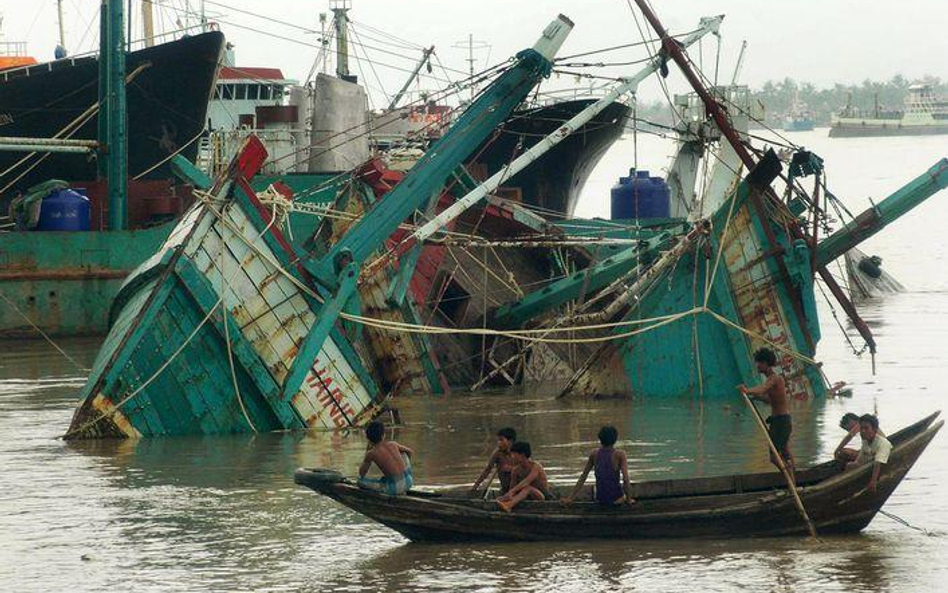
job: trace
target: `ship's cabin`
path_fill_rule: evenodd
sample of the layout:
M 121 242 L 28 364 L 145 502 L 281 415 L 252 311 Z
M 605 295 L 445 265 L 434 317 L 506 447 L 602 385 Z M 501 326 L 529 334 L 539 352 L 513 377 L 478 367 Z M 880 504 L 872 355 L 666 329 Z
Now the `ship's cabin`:
M 281 71 L 274 68 L 223 66 L 219 74 L 214 94 L 208 108 L 208 130 L 254 129 L 258 127 L 257 117 L 258 107 L 274 107 L 284 105 L 291 87 L 296 81 L 286 79 Z

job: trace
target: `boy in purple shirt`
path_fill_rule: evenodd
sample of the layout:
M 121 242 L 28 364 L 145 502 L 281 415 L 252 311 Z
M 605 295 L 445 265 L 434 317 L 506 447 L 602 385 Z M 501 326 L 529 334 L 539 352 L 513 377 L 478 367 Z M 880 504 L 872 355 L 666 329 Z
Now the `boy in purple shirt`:
M 595 497 L 597 502 L 608 505 L 627 503 L 632 505 L 635 501 L 630 495 L 630 485 L 626 452 L 614 448 L 618 438 L 617 428 L 610 426 L 603 426 L 600 430 L 598 436 L 602 447 L 590 453 L 585 467 L 572 493 L 561 501 L 565 505 L 571 504 L 585 482 L 590 471 L 594 469 L 596 481 Z M 622 484 L 620 485 L 620 472 L 622 476 Z

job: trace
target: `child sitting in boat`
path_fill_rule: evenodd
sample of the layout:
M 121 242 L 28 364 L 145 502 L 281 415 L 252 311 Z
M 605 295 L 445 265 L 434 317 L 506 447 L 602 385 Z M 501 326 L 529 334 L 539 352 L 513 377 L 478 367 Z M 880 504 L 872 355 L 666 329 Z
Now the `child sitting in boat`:
M 862 441 L 862 446 L 854 462 L 848 464 L 847 469 L 869 464 L 873 465 L 867 490 L 875 494 L 882 465 L 887 464 L 892 448 L 890 441 L 880 434 L 878 421 L 877 417 L 871 414 L 865 414 L 859 418 L 859 431 Z
M 491 473 L 496 468 L 501 488 L 501 494 L 505 494 L 510 489 L 511 483 L 511 473 L 513 466 L 513 460 L 511 454 L 511 447 L 516 440 L 516 433 L 514 428 L 501 428 L 497 433 L 497 445 L 490 457 L 485 469 L 472 486 L 471 490 L 476 491 L 480 485 Z
M 507 493 L 497 499 L 497 503 L 504 511 L 509 512 L 518 504 L 528 498 L 532 500 L 550 500 L 554 498 L 549 492 L 549 485 L 544 469 L 538 462 L 531 460 L 531 447 L 528 442 L 518 441 L 511 446 L 511 455 L 513 462 L 511 481 L 513 485 Z
M 363 488 L 380 492 L 394 496 L 404 494 L 413 486 L 413 478 L 410 460 L 412 450 L 394 441 L 385 441 L 385 425 L 379 421 L 373 421 L 365 428 L 365 434 L 368 441 L 368 447 L 363 461 L 359 468 L 359 476 L 358 485 Z M 365 476 L 373 463 L 381 470 L 383 478 L 369 478 Z
M 840 443 L 835 451 L 834 456 L 836 460 L 844 465 L 856 461 L 859 453 L 858 449 L 848 448 L 845 446 L 855 437 L 860 434 L 860 416 L 852 412 L 848 412 L 841 418 L 839 426 L 848 433 Z M 878 432 L 882 437 L 886 436 L 880 428 Z
M 630 496 L 630 486 L 627 457 L 625 452 L 614 447 L 618 439 L 618 430 L 612 426 L 603 426 L 599 431 L 598 436 L 601 446 L 590 453 L 583 471 L 572 493 L 560 501 L 565 505 L 571 504 L 583 486 L 591 470 L 594 470 L 596 481 L 595 500 L 601 504 L 610 505 L 626 503 L 631 504 L 636 501 Z M 620 485 L 620 472 L 622 477 L 622 482 Z

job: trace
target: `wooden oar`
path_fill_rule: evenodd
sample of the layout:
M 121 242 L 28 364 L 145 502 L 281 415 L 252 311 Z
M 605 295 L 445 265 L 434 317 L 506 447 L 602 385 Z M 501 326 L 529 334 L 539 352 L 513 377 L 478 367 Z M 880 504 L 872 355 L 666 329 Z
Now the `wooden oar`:
M 750 398 L 745 393 L 741 392 L 743 397 L 747 404 L 751 409 L 758 425 L 764 434 L 772 454 L 777 462 L 778 467 L 784 475 L 789 490 L 793 497 L 798 510 L 808 529 L 810 536 L 816 538 L 817 534 L 815 527 L 808 514 L 803 504 L 798 492 L 793 478 L 790 474 L 785 464 L 781 453 L 777 449 L 771 438 L 764 421 L 759 411 Z
M 495 467 L 485 487 L 483 496 L 483 500 L 487 500 L 489 494 L 490 488 L 494 479 L 498 472 L 498 468 Z

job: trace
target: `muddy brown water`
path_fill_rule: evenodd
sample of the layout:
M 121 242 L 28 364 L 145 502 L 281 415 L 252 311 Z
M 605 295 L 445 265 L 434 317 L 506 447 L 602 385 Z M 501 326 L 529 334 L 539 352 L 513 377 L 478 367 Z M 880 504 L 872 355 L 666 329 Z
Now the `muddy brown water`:
M 930 532 L 930 536 L 880 516 L 859 536 L 824 538 L 817 543 L 802 539 L 434 545 L 410 544 L 393 532 L 293 484 L 292 473 L 297 466 L 325 466 L 353 474 L 364 450 L 360 434 L 297 433 L 67 444 L 56 438 L 66 429 L 84 376 L 41 340 L 0 343 L 0 589 L 8 591 L 101 590 L 156 591 L 614 591 L 848 590 L 939 591 L 948 577 L 948 440 L 940 434 L 884 508 Z M 393 436 L 417 450 L 416 478 L 427 485 L 469 483 L 480 471 L 497 427 L 512 424 L 528 440 L 556 483 L 574 480 L 602 422 L 618 425 L 635 479 L 701 476 L 768 469 L 766 453 L 758 431 L 735 394 L 709 394 L 702 400 L 553 400 L 556 385 L 535 388 L 433 398 L 409 397 L 397 402 L 404 423 Z M 822 308 L 824 334 L 819 353 L 830 379 L 851 382 L 853 398 L 796 404 L 793 446 L 801 466 L 827 458 L 841 435 L 835 423 L 844 411 L 877 411 L 885 428 L 894 430 L 946 405 L 943 385 L 948 375 L 948 241 L 943 229 L 948 217 L 948 193 L 936 197 L 866 245 L 907 288 L 906 292 L 867 303 L 861 308 L 881 344 L 874 377 L 869 360 L 852 356 L 827 306 Z M 830 140 L 819 130 L 790 136 L 826 157 L 831 187 L 856 210 L 916 175 L 948 152 L 948 137 Z M 608 187 L 631 163 L 629 142 L 620 142 L 597 169 L 581 204 L 581 214 L 608 215 Z M 672 147 L 663 140 L 639 137 L 639 162 L 653 170 L 662 167 Z M 77 338 L 60 343 L 85 366 L 91 363 L 99 341 Z

